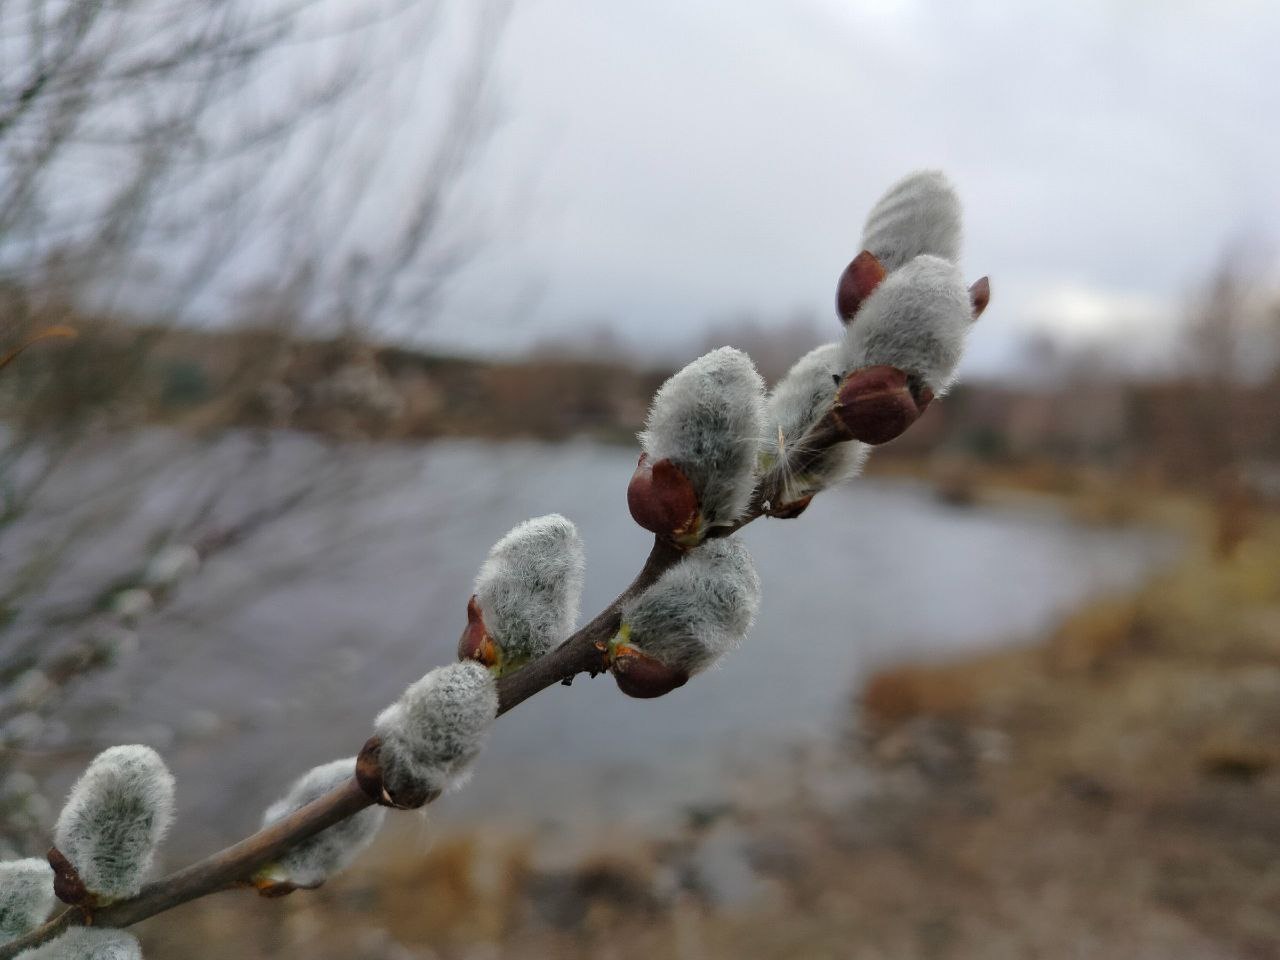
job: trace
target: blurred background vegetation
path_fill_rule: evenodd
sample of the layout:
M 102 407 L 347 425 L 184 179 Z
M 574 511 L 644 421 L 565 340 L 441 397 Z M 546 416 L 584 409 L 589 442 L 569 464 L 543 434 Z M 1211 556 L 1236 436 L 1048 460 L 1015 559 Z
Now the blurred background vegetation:
M 654 256 L 621 272 L 590 239 L 568 246 L 619 313 L 546 317 L 541 278 L 514 272 L 502 258 L 514 235 L 536 246 L 549 231 L 539 193 L 558 156 L 507 136 L 530 86 L 528 47 L 582 60 L 584 88 L 627 72 L 591 46 L 599 23 L 554 2 L 531 14 L 497 3 L 0 0 L 0 355 L 63 325 L 78 336 L 34 343 L 0 372 L 0 844 L 12 854 L 40 854 L 68 779 L 102 746 L 131 740 L 157 746 L 180 774 L 180 816 L 169 865 L 244 835 L 296 771 L 358 748 L 376 709 L 452 649 L 475 569 L 495 537 L 526 516 L 561 510 L 581 523 L 589 549 L 588 615 L 628 580 L 645 547 L 622 502 L 648 397 L 678 363 L 726 342 L 748 350 L 769 380 L 840 328 L 810 305 L 743 308 L 735 289 L 674 340 L 634 315 L 660 300 L 663 232 L 639 240 Z M 421 821 L 400 822 L 351 875 L 277 903 L 227 893 L 142 926 L 149 957 L 442 957 L 1277 957 L 1280 945 L 1280 294 L 1273 255 L 1255 222 L 1228 222 L 1213 236 L 1144 237 L 1185 247 L 1192 265 L 1155 325 L 1164 347 L 1158 362 L 1125 337 L 1120 304 L 1110 337 L 1080 338 L 1070 308 L 1034 329 L 1015 322 L 1027 283 L 1011 259 L 971 263 L 993 276 L 996 304 L 981 321 L 1006 359 L 978 365 L 904 437 L 875 453 L 868 477 L 794 521 L 747 531 L 765 578 L 766 608 L 750 644 L 724 669 L 658 703 L 623 702 L 609 684 L 580 683 L 523 707 L 519 730 L 501 729 L 475 783 Z M 982 254 L 1008 210 L 968 184 L 974 149 L 945 131 L 909 140 L 882 180 L 841 185 L 861 206 L 807 210 L 817 233 L 835 224 L 853 244 L 859 212 L 922 154 L 957 173 Z M 593 137 L 649 127 L 678 94 L 647 76 L 649 115 L 574 117 Z M 906 55 L 878 18 L 855 45 L 867 57 Z M 1204 12 L 1193 5 L 1142 27 L 1193 35 Z M 712 199 L 689 219 L 725 215 L 714 172 L 684 170 Z M 605 191 L 585 188 L 564 218 L 606 216 Z M 797 30 L 764 46 L 801 63 L 807 34 Z M 619 193 L 667 190 L 660 162 L 649 184 L 606 180 Z M 448 347 L 481 327 L 509 349 Z M 787 247 L 794 224 L 769 223 L 763 248 Z M 894 13 L 906 28 L 935 9 L 906 3 Z M 619 37 L 636 34 L 634 5 L 619 5 Z M 653 29 L 695 29 L 664 6 Z M 854 249 L 828 250 L 831 284 Z M 457 290 L 496 289 L 482 311 Z M 800 156 L 826 147 L 791 129 Z M 758 10 L 728 32 L 746 44 Z M 1245 36 L 1249 4 L 1227 26 Z M 661 127 L 643 149 L 662 156 Z M 920 78 L 949 76 L 944 58 Z

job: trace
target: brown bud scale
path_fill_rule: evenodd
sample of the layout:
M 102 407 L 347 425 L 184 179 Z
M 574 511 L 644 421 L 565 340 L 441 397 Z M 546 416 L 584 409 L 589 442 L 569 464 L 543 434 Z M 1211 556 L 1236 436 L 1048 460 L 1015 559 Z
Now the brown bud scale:
M 635 521 L 643 528 L 678 542 L 696 541 L 700 520 L 697 494 L 691 482 L 673 462 L 666 458 L 653 462 L 642 452 L 627 491 L 628 506 Z
M 972 320 L 977 321 L 989 304 L 991 295 L 989 278 L 984 276 L 972 284 L 968 289 L 972 310 Z
M 357 756 L 355 776 L 359 786 L 370 799 L 381 805 L 390 806 L 389 799 L 383 787 L 380 758 L 381 738 L 376 735 L 367 740 Z
M 374 735 L 365 743 L 357 757 L 355 775 L 358 784 L 366 795 L 377 804 L 396 809 L 416 809 L 436 800 L 441 794 L 441 790 L 410 790 L 392 794 L 385 785 L 380 754 L 382 742 L 380 737 Z
M 259 896 L 273 899 L 286 896 L 298 890 L 314 890 L 323 885 L 323 880 L 308 885 L 295 883 L 287 880 L 275 880 L 264 874 L 258 874 L 253 877 L 249 884 L 255 889 Z
M 859 307 L 875 290 L 886 276 L 886 270 L 878 259 L 869 251 L 863 250 L 850 263 L 841 274 L 837 284 L 836 307 L 841 320 L 847 325 L 853 320 Z
M 476 596 L 472 595 L 468 601 L 467 610 L 468 622 L 461 635 L 458 646 L 458 656 L 459 660 L 474 659 L 490 669 L 499 663 L 501 656 L 500 651 L 489 634 Z
M 611 667 L 612 672 L 619 689 L 628 696 L 646 699 L 660 697 L 687 683 L 689 675 L 683 671 L 668 666 L 657 659 L 630 646 L 620 645 L 614 650 Z
M 771 508 L 768 512 L 769 517 L 782 519 L 793 519 L 799 517 L 809 506 L 813 498 L 813 493 L 788 503 L 779 504 Z
M 51 847 L 47 854 L 47 859 L 54 873 L 54 891 L 59 900 L 71 905 L 87 905 L 91 903 L 92 897 L 75 867 L 57 847 Z
M 919 418 L 923 409 L 912 394 L 907 373 L 891 366 L 881 365 L 854 371 L 846 377 L 838 392 L 832 415 L 850 438 L 872 445 L 882 444 L 898 437 Z

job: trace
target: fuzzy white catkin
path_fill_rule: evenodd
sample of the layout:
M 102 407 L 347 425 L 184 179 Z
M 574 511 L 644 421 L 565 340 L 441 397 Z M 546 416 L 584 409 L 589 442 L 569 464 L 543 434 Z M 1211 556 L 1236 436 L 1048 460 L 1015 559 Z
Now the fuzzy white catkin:
M 20 960 L 142 960 L 142 951 L 139 943 L 133 935 L 123 930 L 110 928 L 75 926 L 43 946 L 20 954 Z
M 272 871 L 273 877 L 303 887 L 315 886 L 346 867 L 373 841 L 385 818 L 385 807 L 371 806 L 353 815 L 303 842 L 280 857 Z M 294 782 L 284 796 L 271 805 L 265 812 L 262 823 L 263 828 L 282 819 L 349 780 L 353 777 L 356 761 L 354 757 L 335 761 L 315 767 Z
M 754 471 L 763 421 L 764 384 L 749 357 L 735 348 L 723 347 L 698 358 L 666 381 L 655 395 L 640 442 L 651 461 L 670 459 L 689 479 L 697 494 L 704 527 L 732 522 L 745 511 L 754 488 Z
M 475 592 L 488 631 L 509 665 L 518 665 L 542 655 L 569 636 L 577 617 L 584 579 L 585 551 L 575 525 L 558 513 L 522 522 L 494 545 L 476 577 Z
M 55 845 L 75 868 L 89 891 L 109 900 L 136 895 L 152 864 L 154 852 L 173 819 L 174 779 L 157 753 L 146 745 L 115 746 L 98 755 L 73 787 L 56 824 L 54 834 Z
M 153 556 L 143 573 L 143 582 L 149 587 L 164 589 L 172 587 L 198 569 L 200 564 L 200 556 L 195 547 L 187 544 L 172 544 L 164 547 Z
M 496 683 L 489 671 L 477 661 L 467 660 L 434 669 L 409 687 L 396 703 L 384 710 L 375 720 L 375 731 L 382 741 L 380 756 L 384 786 L 393 796 L 404 793 L 420 795 L 444 790 L 461 781 L 479 752 L 497 713 L 498 701 Z
M 862 305 L 855 321 L 848 325 L 841 353 L 842 365 L 849 371 L 871 366 L 890 365 L 920 378 L 940 397 L 952 381 L 972 322 L 972 308 L 963 278 L 954 263 L 924 254 L 886 278 Z
M 55 903 L 52 869 L 45 860 L 36 857 L 0 863 L 0 944 L 23 935 L 38 926 L 47 918 Z
M 861 247 L 875 255 L 890 274 L 924 253 L 956 263 L 960 257 L 962 232 L 962 213 L 959 198 L 945 175 L 936 169 L 912 172 L 893 185 L 872 209 L 865 224 Z
M 128 625 L 134 625 L 143 617 L 150 613 L 155 608 L 155 600 L 150 590 L 139 588 L 132 588 L 121 591 L 114 596 L 111 603 L 112 611 L 120 621 Z
M 797 445 L 808 429 L 822 419 L 834 402 L 840 377 L 844 374 L 841 343 L 831 343 L 816 348 L 801 358 L 775 386 L 766 400 L 765 467 L 772 468 L 781 464 L 787 451 Z M 859 441 L 848 441 L 830 446 L 800 475 L 788 474 L 783 477 L 782 499 L 784 503 L 794 501 L 856 475 L 865 461 L 869 448 Z
M 747 549 L 736 537 L 708 540 L 667 571 L 650 587 L 622 607 L 622 622 L 628 644 L 689 675 L 706 668 L 741 642 L 753 623 L 759 605 L 760 583 Z

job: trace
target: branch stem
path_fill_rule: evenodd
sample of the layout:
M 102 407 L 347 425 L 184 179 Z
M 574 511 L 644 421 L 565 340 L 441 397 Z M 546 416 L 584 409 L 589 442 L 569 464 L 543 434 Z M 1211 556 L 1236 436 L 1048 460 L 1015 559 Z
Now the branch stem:
M 82 907 L 71 907 L 29 934 L 0 946 L 0 960 L 8 960 L 55 937 L 71 926 L 89 924 L 118 929 L 251 879 L 255 872 L 298 844 L 372 804 L 353 777 L 348 782 L 258 832 L 210 856 L 143 887 L 137 896 L 87 912 Z M 683 557 L 685 550 L 658 536 L 643 566 L 631 584 L 599 614 L 552 651 L 498 682 L 499 716 L 546 688 L 570 681 L 580 673 L 595 675 L 606 669 L 601 648 L 619 629 L 622 605 L 648 587 Z M 789 470 L 806 468 L 821 450 L 843 440 L 824 419 L 807 433 Z M 763 477 L 745 515 L 730 526 L 714 531 L 717 536 L 729 535 L 761 516 L 782 471 Z
M 145 886 L 137 896 L 86 913 L 81 907 L 70 907 L 44 925 L 18 939 L 0 946 L 0 960 L 6 960 L 52 939 L 71 926 L 89 924 L 118 929 L 248 880 L 257 870 L 301 842 L 366 808 L 372 802 L 353 779 L 260 831 L 212 855 Z M 621 605 L 653 583 L 683 556 L 681 548 L 657 538 L 637 578 L 609 606 L 550 653 L 498 682 L 499 716 L 544 689 L 569 680 L 581 673 L 598 674 L 605 666 L 598 644 L 608 641 L 619 627 Z

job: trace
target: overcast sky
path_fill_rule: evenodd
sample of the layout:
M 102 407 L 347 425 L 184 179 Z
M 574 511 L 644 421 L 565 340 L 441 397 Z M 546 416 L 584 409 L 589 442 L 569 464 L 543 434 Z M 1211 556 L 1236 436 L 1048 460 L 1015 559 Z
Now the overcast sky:
M 831 320 L 834 280 L 856 249 L 863 217 L 880 192 L 901 174 L 921 166 L 942 167 L 957 183 L 967 212 L 966 274 L 992 276 L 994 299 L 971 344 L 970 373 L 1001 368 L 1030 328 L 1047 325 L 1071 339 L 1112 333 L 1136 353 L 1157 349 L 1188 291 L 1209 271 L 1226 243 L 1242 236 L 1272 239 L 1280 216 L 1280 4 L 1272 0 L 1072 0 L 1063 3 L 794 0 L 657 0 L 599 3 L 582 0 L 529 0 L 518 5 L 504 42 L 498 86 L 505 121 L 491 146 L 486 175 L 515 184 L 530 198 L 509 236 L 493 246 L 456 292 L 453 322 L 439 324 L 431 339 L 470 347 L 509 348 L 606 320 L 645 344 L 677 343 L 710 319 L 746 309 L 776 319 L 803 308 Z

